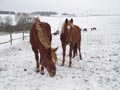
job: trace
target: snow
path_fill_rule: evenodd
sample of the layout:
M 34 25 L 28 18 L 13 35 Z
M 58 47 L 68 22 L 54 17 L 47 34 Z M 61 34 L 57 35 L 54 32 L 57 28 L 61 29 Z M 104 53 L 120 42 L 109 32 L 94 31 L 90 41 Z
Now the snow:
M 35 64 L 34 54 L 31 48 L 31 46 L 29 42 L 29 37 L 26 37 L 24 41 L 21 39 L 14 41 L 12 47 L 8 44 L 0 45 L 0 90 L 120 90 L 120 37 L 120 31 L 119 33 L 120 27 L 120 16 L 103 16 L 101 17 L 73 17 L 74 21 L 74 23 L 78 25 L 82 28 L 87 28 L 88 30 L 87 32 L 82 32 L 82 43 L 81 48 L 82 50 L 83 60 L 79 60 L 78 56 L 73 59 L 72 62 L 72 67 L 68 67 L 69 61 L 68 52 L 69 46 L 67 46 L 67 52 L 65 66 L 61 66 L 62 60 L 62 52 L 61 43 L 59 37 L 59 35 L 55 36 L 53 36 L 52 45 L 54 47 L 59 47 L 58 52 L 57 50 L 58 61 L 56 65 L 57 69 L 56 77 L 50 78 L 46 70 L 45 71 L 45 75 L 39 75 L 41 74 L 35 72 L 35 68 L 36 62 Z M 40 17 L 41 21 L 46 21 L 51 24 L 52 31 L 54 33 L 56 29 L 60 30 L 62 22 L 65 20 L 65 17 Z M 0 42 L 9 38 L 9 34 L 5 39 L 4 36 L 0 36 Z M 98 31 L 90 31 L 91 27 L 96 27 Z M 18 34 L 14 37 L 18 37 L 21 33 L 18 36 Z

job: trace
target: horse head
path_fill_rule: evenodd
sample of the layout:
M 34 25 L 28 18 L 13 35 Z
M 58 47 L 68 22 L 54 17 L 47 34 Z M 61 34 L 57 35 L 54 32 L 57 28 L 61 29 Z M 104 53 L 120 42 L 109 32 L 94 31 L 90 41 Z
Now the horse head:
M 65 29 L 68 33 L 72 28 L 73 30 L 73 19 L 71 17 L 71 20 L 68 20 L 67 17 L 64 23 L 64 31 Z
M 61 34 L 64 33 L 68 35 L 70 32 L 74 27 L 73 23 L 73 19 L 71 17 L 71 20 L 69 20 L 66 18 L 64 22 L 62 27 Z
M 44 64 L 42 65 L 46 67 L 44 68 L 46 68 L 48 72 L 50 77 L 54 77 L 56 74 L 56 65 L 57 57 L 56 52 L 58 48 L 50 48 L 46 51 L 48 52 L 43 55 L 45 55 L 43 59 L 44 59 L 41 64 Z

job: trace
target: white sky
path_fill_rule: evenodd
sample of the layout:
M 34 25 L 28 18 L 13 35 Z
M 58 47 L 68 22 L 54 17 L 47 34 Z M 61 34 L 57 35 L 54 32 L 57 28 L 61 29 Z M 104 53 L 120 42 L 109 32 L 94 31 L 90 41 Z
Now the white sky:
M 65 12 L 71 12 L 80 13 L 82 11 L 106 11 L 116 13 L 120 13 L 120 0 L 0 0 L 0 10 L 8 10 L 20 12 L 23 11 L 27 12 L 40 11 L 50 11 Z

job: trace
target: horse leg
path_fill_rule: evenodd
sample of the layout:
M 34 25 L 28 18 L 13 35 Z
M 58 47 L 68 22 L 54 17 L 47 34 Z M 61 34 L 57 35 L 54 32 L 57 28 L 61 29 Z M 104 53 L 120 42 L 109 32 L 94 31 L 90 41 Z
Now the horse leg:
M 44 75 L 44 66 L 42 65 L 40 65 L 40 74 L 43 75 Z
M 39 61 L 38 49 L 33 47 L 32 48 L 33 52 L 34 51 L 36 63 L 36 72 L 39 72 L 39 64 L 38 59 Z
M 71 67 L 72 61 L 72 56 L 73 44 L 70 44 L 70 48 L 69 55 L 70 58 L 69 63 L 69 67 Z
M 62 44 L 63 55 L 63 59 L 61 67 L 62 66 L 64 66 L 65 59 L 66 51 L 66 45 L 64 44 Z
M 75 45 L 73 47 L 73 59 L 77 54 L 77 43 L 75 43 Z
M 42 54 L 41 53 L 40 62 L 40 68 L 39 66 L 41 75 L 44 75 L 44 69 L 43 62 L 44 64 L 43 58 L 44 58 Z
M 76 47 L 78 47 L 80 60 L 82 60 L 81 50 L 81 46 L 80 42 L 78 42 L 78 46 Z

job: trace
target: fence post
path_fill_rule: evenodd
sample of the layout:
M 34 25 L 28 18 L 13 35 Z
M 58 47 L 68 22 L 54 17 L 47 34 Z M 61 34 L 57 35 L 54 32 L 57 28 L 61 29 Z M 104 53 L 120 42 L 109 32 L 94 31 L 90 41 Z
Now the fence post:
M 12 45 L 12 32 L 10 32 L 10 45 Z
M 22 24 L 23 29 L 22 27 L 23 31 L 23 41 L 25 37 L 24 33 L 25 35 L 25 23 Z
M 23 32 L 23 41 L 24 39 L 24 30 Z

